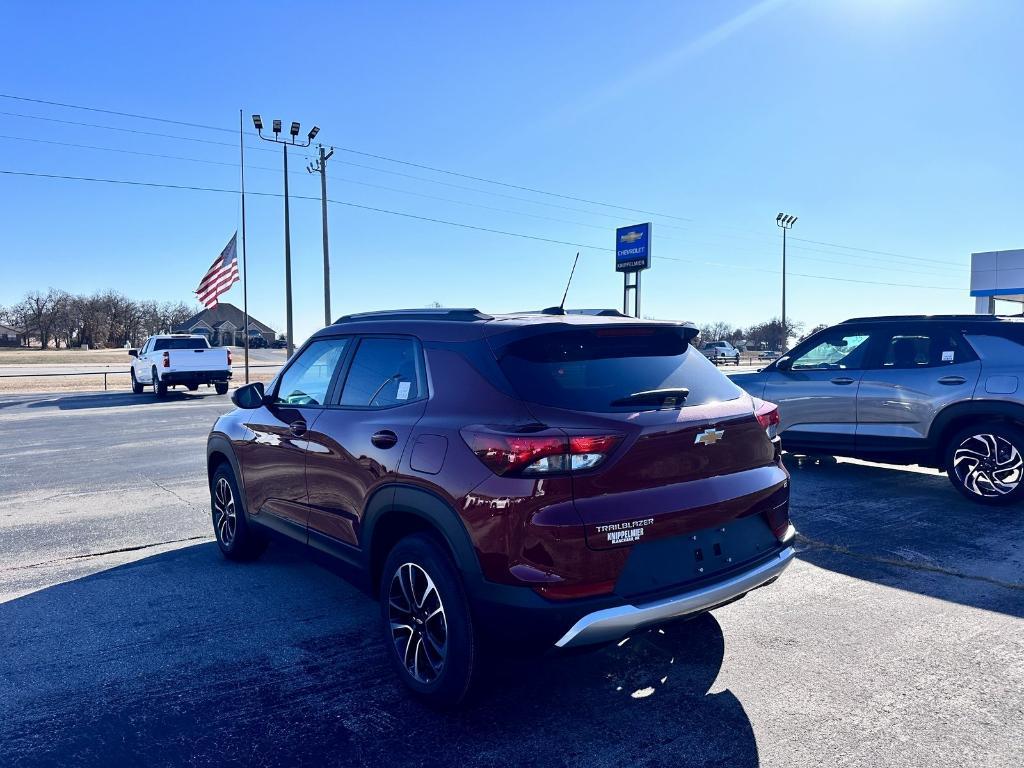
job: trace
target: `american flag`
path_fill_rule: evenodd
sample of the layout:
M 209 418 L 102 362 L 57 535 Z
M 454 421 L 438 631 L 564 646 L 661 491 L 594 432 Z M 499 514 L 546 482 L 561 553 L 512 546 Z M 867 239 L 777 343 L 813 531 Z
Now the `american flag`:
M 228 291 L 233 283 L 240 281 L 239 274 L 236 245 L 237 237 L 237 231 L 227 245 L 213 263 L 201 281 L 195 292 L 201 302 L 209 309 L 214 309 L 218 303 L 219 296 Z

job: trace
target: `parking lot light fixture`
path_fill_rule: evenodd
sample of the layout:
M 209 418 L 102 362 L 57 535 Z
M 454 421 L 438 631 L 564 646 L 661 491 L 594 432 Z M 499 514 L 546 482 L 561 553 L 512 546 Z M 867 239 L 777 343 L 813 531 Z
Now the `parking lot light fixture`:
M 797 220 L 797 216 L 779 212 L 776 219 L 776 225 L 782 229 L 782 309 L 781 317 L 782 335 L 782 348 L 780 351 L 785 352 L 788 346 L 788 339 L 789 335 L 786 319 L 786 233 L 794 225 Z
M 285 262 L 286 320 L 286 342 L 287 356 L 290 358 L 294 352 L 294 343 L 291 274 L 290 221 L 290 212 L 288 166 L 288 145 L 303 148 L 309 146 L 318 129 L 314 128 L 305 142 L 295 141 L 300 131 L 300 123 L 296 121 L 291 122 L 289 131 L 290 139 L 281 139 L 282 121 L 276 118 L 272 123 L 273 137 L 262 136 L 262 121 L 259 115 L 253 115 L 254 124 L 261 139 L 282 145 L 283 151 L 284 193 Z
M 310 131 L 307 138 L 311 141 L 315 138 L 319 131 L 319 127 L 314 125 Z

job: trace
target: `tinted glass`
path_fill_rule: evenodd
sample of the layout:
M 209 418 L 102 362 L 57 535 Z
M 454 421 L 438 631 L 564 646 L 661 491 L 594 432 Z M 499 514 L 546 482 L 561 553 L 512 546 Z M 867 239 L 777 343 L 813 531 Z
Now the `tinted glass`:
M 885 335 L 881 364 L 874 366 L 884 369 L 905 369 L 937 367 L 974 360 L 973 351 L 955 334 L 938 325 L 931 328 L 891 333 Z
M 275 402 L 293 405 L 318 406 L 325 403 L 332 378 L 348 342 L 347 338 L 317 340 L 310 344 L 288 368 L 282 375 L 277 391 Z
M 597 412 L 618 412 L 660 408 L 659 404 L 646 403 L 612 404 L 638 393 L 651 390 L 685 388 L 690 390 L 683 407 L 738 398 L 742 393 L 700 353 L 690 348 L 685 333 L 673 328 L 608 328 L 566 331 L 533 336 L 512 343 L 499 353 L 499 365 L 521 398 L 529 402 L 573 410 Z
M 863 330 L 853 330 L 845 332 L 838 331 L 825 335 L 809 348 L 799 353 L 793 360 L 790 370 L 838 370 L 859 369 L 863 366 L 869 335 Z
M 345 381 L 340 404 L 347 406 L 370 407 L 388 407 L 417 400 L 425 395 L 425 377 L 417 343 L 413 339 L 391 338 L 365 338 L 360 342 Z
M 204 338 L 192 338 L 172 339 L 156 339 L 153 347 L 154 351 L 171 350 L 204 349 L 209 348 L 208 341 Z

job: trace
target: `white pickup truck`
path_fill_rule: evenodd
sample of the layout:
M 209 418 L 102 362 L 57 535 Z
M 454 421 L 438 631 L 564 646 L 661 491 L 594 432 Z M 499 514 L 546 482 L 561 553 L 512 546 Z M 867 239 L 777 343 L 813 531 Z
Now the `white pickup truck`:
M 169 386 L 182 385 L 195 392 L 201 384 L 214 385 L 217 394 L 225 394 L 228 390 L 228 382 L 232 375 L 230 350 L 223 348 L 212 348 L 204 335 L 151 335 L 141 348 L 128 350 L 133 359 L 131 365 L 131 380 L 133 393 L 142 393 L 146 385 L 151 385 L 156 397 L 164 397 Z

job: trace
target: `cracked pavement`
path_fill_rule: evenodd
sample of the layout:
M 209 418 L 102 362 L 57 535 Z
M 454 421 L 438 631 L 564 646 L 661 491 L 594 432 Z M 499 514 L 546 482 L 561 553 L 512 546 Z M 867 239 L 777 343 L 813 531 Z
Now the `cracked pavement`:
M 704 617 L 630 637 L 625 643 L 592 653 L 500 660 L 487 686 L 465 710 L 450 716 L 427 711 L 410 701 L 389 674 L 371 600 L 291 547 L 275 544 L 257 564 L 237 565 L 221 560 L 210 533 L 203 449 L 208 426 L 231 404 L 225 397 L 176 394 L 163 403 L 126 393 L 0 396 L 0 765 L 307 765 L 756 766 L 1020 766 L 1024 747 L 1024 510 L 973 506 L 933 471 L 848 462 L 789 462 L 793 477 L 793 518 L 800 532 L 798 561 L 776 584 Z

